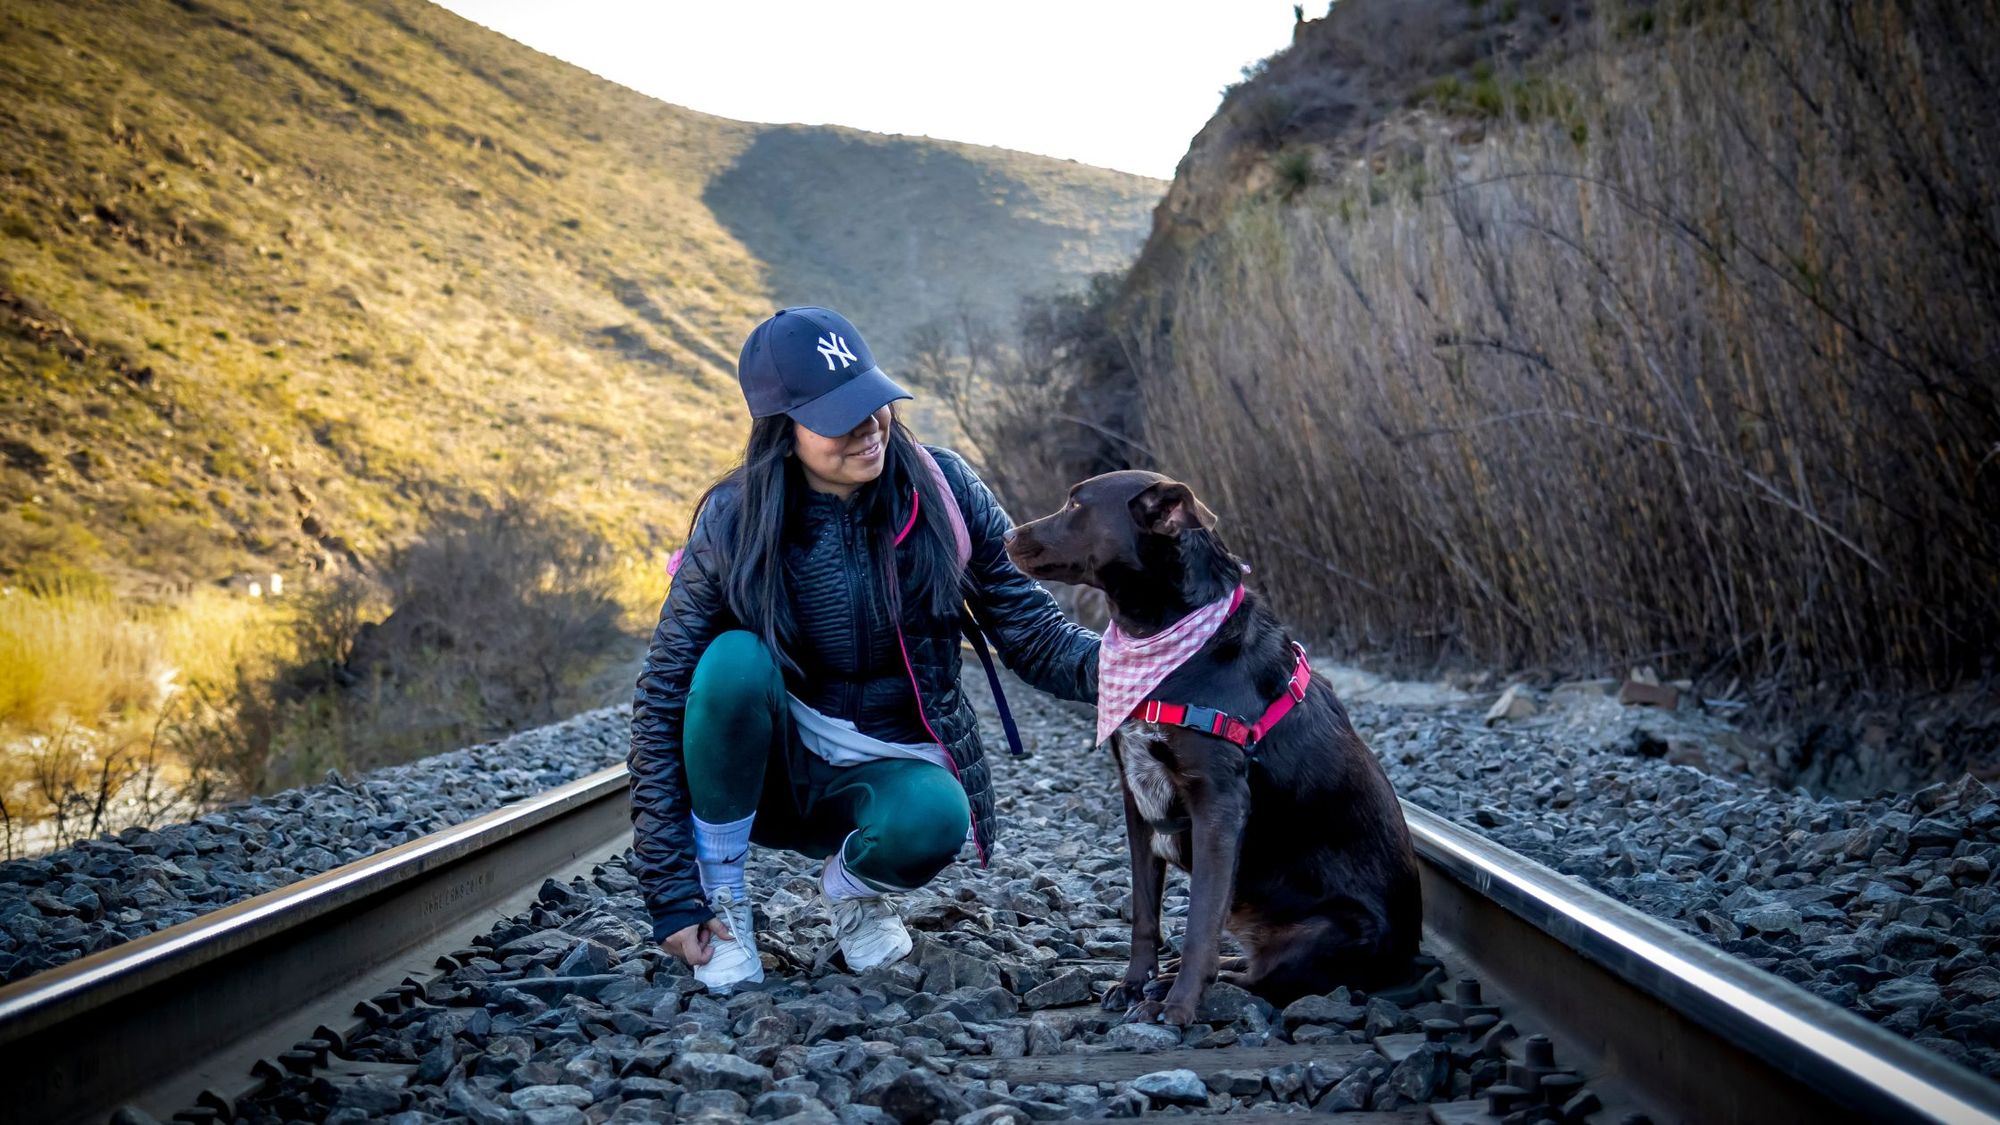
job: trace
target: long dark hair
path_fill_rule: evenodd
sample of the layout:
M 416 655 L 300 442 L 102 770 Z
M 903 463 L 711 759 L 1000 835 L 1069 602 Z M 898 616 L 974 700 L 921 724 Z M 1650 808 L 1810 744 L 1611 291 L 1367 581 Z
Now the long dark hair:
M 734 534 L 721 547 L 720 572 L 729 608 L 744 628 L 760 635 L 785 668 L 800 671 L 790 652 L 798 632 L 782 564 L 782 544 L 810 488 L 796 457 L 793 419 L 783 414 L 753 420 L 743 461 L 703 493 L 691 517 L 689 535 L 720 490 L 739 484 Z M 921 595 L 920 608 L 934 617 L 957 617 L 962 598 L 962 576 L 946 502 L 930 472 L 922 464 L 914 436 L 892 412 L 882 474 L 858 489 L 852 501 L 863 508 L 862 523 L 875 542 L 877 559 L 889 560 Z M 878 574 L 891 614 L 901 613 L 901 590 L 892 573 Z M 910 515 L 912 488 L 919 495 L 919 523 L 898 549 L 893 540 Z

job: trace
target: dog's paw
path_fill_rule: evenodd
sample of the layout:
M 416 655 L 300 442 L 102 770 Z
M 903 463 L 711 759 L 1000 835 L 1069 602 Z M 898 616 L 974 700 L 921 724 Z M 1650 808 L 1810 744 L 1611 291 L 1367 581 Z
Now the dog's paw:
M 1127 980 L 1116 985 L 1107 991 L 1102 1002 L 1102 1009 L 1108 1012 L 1126 1012 L 1134 1005 L 1143 1000 L 1146 984 L 1145 980 L 1135 981 Z
M 1144 998 L 1152 1000 L 1161 1000 L 1166 996 L 1178 977 L 1178 972 L 1163 972 L 1144 983 L 1143 991 Z
M 1184 1028 L 1195 1022 L 1204 989 L 1190 978 L 1182 977 L 1175 987 L 1171 988 L 1159 1003 L 1160 1011 L 1158 1022 L 1177 1027 Z
M 1196 1011 L 1193 1005 L 1181 1004 L 1155 999 L 1148 999 L 1133 1005 L 1126 1013 L 1125 1022 L 1161 1024 L 1178 1028 L 1184 1028 L 1195 1022 Z

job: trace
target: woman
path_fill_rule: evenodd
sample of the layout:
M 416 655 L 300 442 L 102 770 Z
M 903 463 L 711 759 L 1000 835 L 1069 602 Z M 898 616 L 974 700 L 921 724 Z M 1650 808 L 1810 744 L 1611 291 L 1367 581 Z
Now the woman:
M 884 894 L 921 887 L 952 861 L 970 835 L 983 862 L 993 832 L 993 798 L 973 713 L 958 686 L 961 607 L 968 608 L 1008 666 L 1034 686 L 1072 700 L 1095 701 L 1097 637 L 1065 619 L 1051 596 L 1011 565 L 1002 545 L 1011 523 L 993 496 L 955 452 L 918 446 L 888 406 L 910 395 L 878 369 L 860 335 L 845 318 L 821 307 L 783 309 L 750 333 L 737 372 L 753 422 L 743 463 L 701 497 L 635 694 L 630 765 L 638 872 L 659 941 L 714 992 L 762 981 L 743 872 L 749 842 L 825 857 L 820 889 L 848 967 L 857 972 L 908 954 L 912 941 Z

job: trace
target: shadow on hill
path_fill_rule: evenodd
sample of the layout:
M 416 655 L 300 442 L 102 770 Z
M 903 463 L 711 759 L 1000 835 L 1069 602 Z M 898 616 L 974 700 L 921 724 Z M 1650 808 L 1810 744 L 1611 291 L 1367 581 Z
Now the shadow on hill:
M 813 303 L 836 307 L 857 321 L 886 360 L 904 351 L 909 330 L 963 304 L 984 315 L 1011 320 L 1013 295 L 1045 291 L 1080 281 L 1093 269 L 1092 252 L 1130 225 L 1126 204 L 1100 212 L 1087 210 L 1034 182 L 1035 172 L 1016 173 L 1001 156 L 982 162 L 929 139 L 878 136 L 837 129 L 779 125 L 761 133 L 730 167 L 710 181 L 701 198 L 719 221 L 766 267 L 769 292 L 779 305 Z M 1076 165 L 1081 175 L 1105 173 Z

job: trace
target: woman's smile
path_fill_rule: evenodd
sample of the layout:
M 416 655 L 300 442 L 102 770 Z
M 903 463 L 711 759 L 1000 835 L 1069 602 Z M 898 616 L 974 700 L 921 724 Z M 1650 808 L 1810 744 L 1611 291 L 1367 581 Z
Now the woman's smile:
M 891 405 L 884 404 L 846 433 L 836 436 L 820 435 L 794 422 L 795 452 L 809 484 L 815 490 L 848 497 L 860 486 L 879 477 L 887 463 L 886 450 L 894 420 Z

